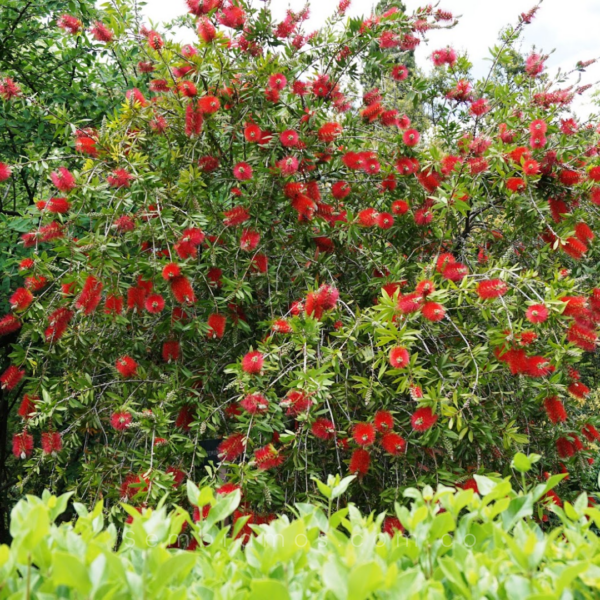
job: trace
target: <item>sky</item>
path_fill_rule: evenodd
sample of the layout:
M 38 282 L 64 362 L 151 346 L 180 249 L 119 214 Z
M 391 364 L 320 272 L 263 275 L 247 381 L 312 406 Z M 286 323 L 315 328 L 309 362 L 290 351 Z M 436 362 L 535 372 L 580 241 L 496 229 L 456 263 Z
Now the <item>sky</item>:
M 532 24 L 526 27 L 522 51 L 529 52 L 534 46 L 547 54 L 556 49 L 546 63 L 550 73 L 555 73 L 559 69 L 570 71 L 579 60 L 589 60 L 600 56 L 600 45 L 597 34 L 600 29 L 600 0 L 544 0 L 541 8 Z M 428 45 L 421 44 L 417 52 L 417 62 L 423 68 L 430 68 L 429 56 L 433 50 L 450 45 L 458 51 L 466 51 L 474 65 L 475 76 L 484 76 L 489 66 L 489 48 L 495 44 L 499 30 L 507 23 L 515 24 L 520 14 L 529 10 L 536 0 L 442 0 L 439 7 L 449 11 L 460 17 L 458 25 L 453 29 L 430 32 Z M 185 0 L 146 0 L 145 15 L 154 22 L 169 20 L 186 12 Z M 339 0 L 309 0 L 311 16 L 306 26 L 308 31 L 318 28 L 336 9 Z M 307 0 L 271 0 L 271 8 L 276 18 L 283 19 L 287 8 L 297 10 L 303 7 Z M 369 14 L 375 0 L 353 0 L 348 15 L 356 16 Z M 594 83 L 600 80 L 600 60 L 583 74 L 582 83 Z M 588 96 L 578 97 L 574 107 L 578 114 L 583 117 L 593 110 Z M 409 12 L 427 3 L 426 0 L 404 0 Z

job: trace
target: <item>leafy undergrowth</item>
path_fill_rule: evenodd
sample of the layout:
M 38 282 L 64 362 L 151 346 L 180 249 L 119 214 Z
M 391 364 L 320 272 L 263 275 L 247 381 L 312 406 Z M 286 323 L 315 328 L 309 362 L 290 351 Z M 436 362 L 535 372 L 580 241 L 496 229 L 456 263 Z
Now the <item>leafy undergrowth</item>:
M 76 522 L 56 524 L 55 520 L 68 509 L 69 495 L 23 498 L 13 510 L 11 523 L 12 547 L 0 546 L 0 598 L 176 598 L 281 600 L 285 599 L 450 598 L 596 598 L 600 587 L 600 543 L 594 531 L 600 524 L 600 513 L 583 493 L 574 504 L 559 505 L 552 501 L 551 490 L 564 475 L 559 475 L 527 491 L 514 491 L 510 481 L 477 476 L 479 493 L 442 487 L 406 490 L 407 506 L 396 505 L 396 515 L 364 515 L 352 504 L 339 508 L 342 497 L 353 477 L 317 482 L 326 501 L 321 504 L 297 504 L 291 510 L 293 516 L 282 515 L 269 524 L 249 525 L 241 513 L 239 489 L 227 494 L 215 494 L 211 488 L 200 489 L 188 481 L 188 496 L 197 513 L 206 515 L 196 522 L 183 508 L 167 509 L 164 501 L 156 508 L 142 511 L 123 505 L 132 518 L 122 532 L 113 525 L 105 526 L 102 502 L 90 511 L 75 502 Z

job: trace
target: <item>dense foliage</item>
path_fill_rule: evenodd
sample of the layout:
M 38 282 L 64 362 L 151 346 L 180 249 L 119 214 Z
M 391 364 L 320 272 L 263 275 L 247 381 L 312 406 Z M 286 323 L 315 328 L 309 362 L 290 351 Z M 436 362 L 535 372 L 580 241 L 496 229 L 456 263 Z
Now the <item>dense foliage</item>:
M 594 530 L 600 525 L 600 510 L 588 507 L 586 494 L 562 508 L 551 504 L 559 525 L 544 533 L 532 516 L 547 512 L 541 499 L 547 495 L 556 481 L 542 484 L 525 493 L 514 492 L 509 481 L 476 476 L 482 497 L 469 490 L 458 491 L 445 487 L 404 490 L 409 506 L 396 505 L 395 515 L 365 515 L 353 504 L 332 511 L 351 480 L 330 477 L 327 484 L 318 483 L 328 503 L 296 504 L 293 517 L 283 516 L 267 524 L 253 524 L 239 511 L 240 491 L 213 494 L 212 489 L 188 485 L 189 498 L 203 519 L 192 519 L 184 509 L 167 510 L 165 506 L 141 511 L 125 505 L 131 522 L 121 531 L 105 523 L 102 502 L 89 512 L 83 504 L 74 504 L 78 517 L 74 523 L 54 524 L 67 507 L 69 494 L 57 498 L 46 492 L 41 499 L 30 495 L 13 509 L 11 527 L 14 538 L 11 547 L 0 545 L 0 598 L 131 598 L 249 600 L 329 599 L 346 600 L 425 598 L 556 599 L 568 597 L 596 598 L 600 587 L 599 542 Z
M 29 251 L 19 244 L 19 236 L 34 226 L 36 216 L 27 210 L 45 191 L 47 171 L 58 166 L 75 167 L 79 162 L 79 156 L 65 149 L 65 136 L 70 137 L 77 127 L 100 126 L 105 115 L 119 105 L 129 80 L 126 70 L 133 76 L 137 48 L 124 39 L 108 48 L 97 45 L 85 30 L 99 17 L 94 0 L 51 0 L 40 2 L 25 0 L 5 0 L 0 5 L 0 160 L 7 164 L 20 164 L 12 177 L 0 184 L 0 310 L 3 316 L 10 308 L 9 304 L 11 285 L 19 278 L 18 267 L 19 260 L 28 256 Z M 0 540 L 5 538 L 11 495 L 9 491 L 15 482 L 15 468 L 7 460 L 14 428 L 18 426 L 15 407 L 16 399 L 0 388 Z M 7 369 L 13 336 L 0 337 L 0 371 Z M 79 30 L 73 35 L 65 35 L 63 14 L 77 10 L 79 19 L 71 24 Z M 112 9 L 102 17 L 111 19 Z
M 68 488 L 89 504 L 101 497 L 116 515 L 120 497 L 141 505 L 154 505 L 167 488 L 182 495 L 181 480 L 224 479 L 241 487 L 245 504 L 257 513 L 271 513 L 288 503 L 315 498 L 313 478 L 332 472 L 360 476 L 351 499 L 367 510 L 390 507 L 408 485 L 456 482 L 476 489 L 473 473 L 507 473 L 514 450 L 525 449 L 544 457 L 526 477 L 569 471 L 565 492 L 588 487 L 598 431 L 585 403 L 590 391 L 576 369 L 584 353 L 595 351 L 600 310 L 600 290 L 595 287 L 597 207 L 600 202 L 599 134 L 594 123 L 579 123 L 568 110 L 574 95 L 583 92 L 545 74 L 543 54 L 520 55 L 514 48 L 536 9 L 520 16 L 515 26 L 504 29 L 488 78 L 475 82 L 468 59 L 449 48 L 433 51 L 434 72 L 431 78 L 412 73 L 399 60 L 438 28 L 454 22 L 448 12 L 426 6 L 409 15 L 393 7 L 366 20 L 345 18 L 346 0 L 318 33 L 303 32 L 304 11 L 274 24 L 267 6 L 217 0 L 189 0 L 190 13 L 180 21 L 198 32 L 198 44 L 183 46 L 146 26 L 141 29 L 123 1 L 109 24 L 95 23 L 90 31 L 100 47 L 134 43 L 140 62 L 120 109 L 99 127 L 77 129 L 68 149 L 82 156 L 76 168 L 50 166 L 29 214 L 35 225 L 21 237 L 29 257 L 19 263 L 23 279 L 14 281 L 10 313 L 0 321 L 0 332 L 17 336 L 1 385 L 18 401 L 19 426 L 13 432 L 14 466 L 23 470 L 21 489 Z M 426 118 L 419 130 L 396 107 L 409 101 Z M 207 451 L 216 446 L 223 469 L 203 469 Z M 10 182 L 22 169 L 17 161 L 0 169 L 0 178 Z M 376 89 L 361 89 L 367 73 L 381 82 Z

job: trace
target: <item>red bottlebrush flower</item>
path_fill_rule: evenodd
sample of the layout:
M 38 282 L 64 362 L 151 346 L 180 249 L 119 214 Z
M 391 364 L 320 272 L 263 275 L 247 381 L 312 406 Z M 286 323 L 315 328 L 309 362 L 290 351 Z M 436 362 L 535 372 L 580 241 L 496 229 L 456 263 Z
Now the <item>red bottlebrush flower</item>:
M 10 77 L 6 77 L 0 81 L 0 97 L 7 101 L 12 99 L 21 95 L 21 89 Z
M 84 136 L 77 136 L 75 143 L 75 148 L 78 152 L 94 157 L 98 156 L 98 152 L 96 146 L 96 140 L 90 137 Z
M 240 240 L 240 247 L 243 251 L 250 252 L 256 249 L 260 241 L 260 234 L 257 232 L 249 229 L 245 229 L 242 233 Z
M 131 378 L 137 374 L 137 369 L 138 365 L 135 360 L 130 357 L 126 355 L 119 358 L 116 362 L 116 368 L 119 372 L 124 378 Z
M 73 311 L 66 308 L 62 307 L 52 313 L 49 318 L 49 325 L 45 332 L 45 337 L 47 342 L 52 343 L 58 341 L 64 334 L 70 322 L 74 315 Z
M 404 368 L 408 365 L 410 360 L 410 356 L 406 348 L 402 347 L 395 347 L 390 350 L 389 356 L 389 360 L 390 364 L 393 368 L 400 369 Z
M 166 93 L 171 89 L 166 79 L 158 79 L 150 81 L 149 87 L 150 91 L 157 93 Z M 137 102 L 142 106 L 146 106 L 147 102 L 139 90 L 138 89 L 138 94 L 132 91 L 129 97 L 134 103 Z M 184 91 L 180 83 L 175 89 L 180 92 Z
M 280 96 L 279 91 L 275 89 L 271 88 L 268 88 L 265 92 L 264 91 L 266 100 L 270 102 L 275 103 L 279 102 Z
M 299 138 L 298 133 L 292 130 L 287 130 L 280 134 L 280 140 L 281 144 L 285 147 L 293 147 L 297 146 L 299 142 Z
M 210 173 L 218 169 L 220 164 L 219 159 L 213 156 L 202 156 L 198 161 L 198 165 L 200 170 L 204 173 Z
M 242 358 L 241 365 L 242 370 L 247 373 L 253 375 L 260 374 L 262 370 L 264 363 L 264 358 L 263 354 L 258 351 L 250 351 Z
M 444 308 L 441 304 L 434 302 L 426 302 L 421 309 L 423 317 L 432 322 L 440 321 L 444 319 L 446 313 Z
M 485 300 L 497 298 L 506 294 L 508 290 L 507 284 L 503 281 L 499 279 L 495 279 L 491 280 L 487 280 L 479 282 L 476 291 L 481 299 Z
M 581 179 L 581 175 L 576 171 L 568 169 L 565 169 L 561 171 L 559 178 L 561 183 L 567 186 L 573 186 L 579 183 Z
M 75 177 L 64 167 L 60 167 L 58 170 L 51 173 L 51 179 L 53 183 L 60 191 L 64 192 L 68 192 L 72 190 L 76 187 Z
M 244 136 L 246 141 L 250 143 L 257 143 L 261 141 L 262 132 L 259 126 L 255 124 L 247 124 L 244 130 Z
M 560 437 L 556 442 L 556 447 L 559 457 L 563 459 L 567 459 L 575 455 L 576 451 L 576 447 L 571 441 L 564 437 Z
M 568 255 L 572 258 L 579 261 L 588 250 L 587 246 L 575 237 L 570 237 L 561 245 L 561 249 Z
M 278 73 L 269 77 L 268 84 L 270 88 L 280 91 L 286 87 L 287 83 L 287 78 L 282 74 Z
M 457 57 L 456 51 L 449 47 L 440 50 L 434 51 L 431 57 L 435 67 L 440 67 L 446 64 L 452 66 L 456 63 Z
M 576 345 L 582 349 L 590 352 L 594 352 L 596 348 L 596 342 L 598 338 L 597 334 L 592 330 L 577 323 L 573 323 L 567 333 L 567 340 Z
M 435 290 L 435 284 L 430 280 L 423 280 L 418 283 L 415 289 L 417 293 L 425 297 L 434 292 Z
M 223 315 L 214 313 L 209 316 L 207 321 L 209 329 L 207 334 L 209 338 L 216 338 L 220 339 L 223 338 L 224 333 L 226 325 L 226 317 Z
M 132 422 L 132 415 L 128 412 L 116 412 L 111 415 L 111 425 L 115 430 L 119 431 L 123 431 L 129 428 Z
M 208 270 L 207 277 L 210 286 L 213 287 L 220 288 L 222 285 L 222 274 L 223 274 L 222 270 L 216 267 L 213 267 Z
M 565 307 L 562 314 L 565 316 L 570 316 L 575 317 L 586 314 L 587 308 L 587 298 L 580 296 L 565 296 L 558 298 L 561 302 L 565 303 Z
M 373 444 L 375 439 L 376 432 L 374 426 L 369 423 L 359 423 L 354 426 L 353 431 L 353 438 L 356 443 L 361 446 L 369 446 Z
M 299 194 L 292 200 L 291 204 L 292 208 L 298 212 L 299 216 L 305 219 L 309 220 L 313 218 L 314 214 L 318 208 L 316 203 L 311 199 L 307 196 L 303 194 Z
M 381 411 L 377 411 L 374 418 L 374 424 L 377 431 L 384 433 L 392 429 L 394 425 L 393 415 L 387 411 Z
M 525 181 L 521 178 L 516 177 L 512 177 L 507 180 L 506 185 L 507 189 L 513 193 L 520 192 L 526 189 L 527 186 Z
M 136 226 L 134 219 L 127 215 L 124 215 L 114 220 L 114 225 L 118 232 L 122 233 L 134 230 Z
M 370 463 L 370 456 L 369 452 L 361 448 L 357 448 L 353 453 L 350 460 L 349 469 L 352 474 L 359 474 L 359 476 L 364 476 L 368 471 Z
M 29 258 L 24 258 L 26 259 L 21 260 L 19 264 L 19 270 L 26 270 L 30 269 L 34 266 L 34 262 L 33 259 Z
M 403 65 L 397 65 L 392 68 L 391 77 L 396 81 L 404 81 L 408 76 L 409 71 L 407 67 Z
M 298 159 L 292 155 L 277 161 L 276 166 L 280 169 L 282 174 L 289 176 L 293 175 L 297 172 L 299 165 Z
M 75 307 L 79 310 L 83 310 L 86 315 L 93 313 L 96 309 L 101 299 L 101 294 L 103 287 L 102 283 L 98 281 L 95 277 L 90 275 L 87 278 L 85 282 L 80 295 L 75 303 Z
M 335 427 L 334 423 L 330 420 L 325 418 L 319 418 L 311 425 L 311 432 L 318 438 L 324 440 L 329 440 L 334 438 L 335 432 Z
M 215 39 L 216 35 L 216 29 L 213 25 L 208 18 L 202 18 L 198 20 L 197 27 L 198 34 L 199 36 L 205 44 L 209 44 Z
M 186 476 L 185 472 L 175 467 L 171 466 L 166 469 L 165 474 L 173 474 L 173 487 L 178 488 L 183 482 Z
M 221 459 L 230 462 L 234 461 L 237 458 L 244 452 L 245 444 L 244 436 L 239 433 L 234 433 L 222 441 L 218 447 L 218 454 Z
M 351 190 L 351 186 L 347 182 L 343 181 L 339 181 L 332 185 L 331 189 L 333 197 L 338 200 L 341 200 L 345 198 L 350 194 Z
M 25 370 L 21 370 L 17 367 L 11 364 L 4 372 L 0 377 L 0 389 L 4 389 L 8 391 L 11 391 L 16 388 L 25 375 Z
M 471 104 L 470 109 L 471 114 L 478 117 L 484 115 L 491 110 L 488 100 L 483 98 L 475 101 Z
M 10 166 L 2 162 L 0 162 L 0 182 L 3 182 L 7 180 L 11 175 L 12 171 Z
M 590 393 L 590 389 L 586 385 L 579 381 L 575 381 L 569 385 L 567 389 L 568 393 L 580 400 L 584 400 Z
M 357 216 L 358 223 L 364 227 L 372 227 L 376 225 L 378 217 L 378 212 L 373 208 L 368 208 L 359 212 Z
M 18 288 L 11 296 L 9 302 L 12 309 L 22 311 L 28 308 L 33 301 L 34 297 L 32 293 L 27 289 L 25 288 Z
M 164 342 L 162 348 L 162 357 L 164 362 L 174 362 L 178 360 L 180 355 L 180 343 L 175 340 Z
M 251 179 L 253 172 L 252 167 L 248 163 L 244 162 L 240 162 L 236 164 L 233 170 L 234 177 L 241 181 L 246 181 Z
M 116 188 L 126 188 L 130 187 L 130 182 L 135 178 L 124 169 L 122 168 L 117 168 L 107 177 L 107 181 L 110 186 Z
M 11 314 L 6 314 L 0 321 L 0 337 L 13 333 L 17 331 L 21 328 L 22 324 L 17 317 Z
M 550 363 L 547 358 L 540 356 L 532 356 L 527 358 L 526 367 L 523 373 L 535 378 L 544 377 L 552 373 L 555 369 Z
M 589 179 L 595 182 L 600 182 L 600 166 L 594 166 L 589 169 L 588 174 Z
M 157 51 L 164 47 L 164 42 L 161 36 L 155 31 L 150 31 L 147 37 L 148 45 L 153 49 Z
M 318 138 L 321 142 L 328 143 L 332 142 L 343 133 L 343 128 L 341 124 L 332 122 L 329 122 L 320 127 L 317 133 Z
M 41 442 L 42 450 L 45 455 L 56 454 L 62 450 L 62 438 L 59 432 L 43 432 L 41 435 Z
M 272 333 L 282 333 L 287 334 L 293 332 L 293 328 L 287 320 L 283 319 L 278 319 L 273 323 L 272 328 Z M 0 333 L 1 335 L 1 328 Z
M 180 409 L 177 417 L 175 421 L 175 426 L 185 431 L 189 431 L 191 423 L 195 420 L 194 412 L 194 408 L 190 405 L 186 404 Z
M 48 284 L 48 280 L 43 276 L 31 276 L 25 278 L 25 287 L 31 291 L 36 292 L 44 288 Z
M 123 499 L 130 499 L 134 497 L 139 493 L 145 492 L 148 488 L 148 481 L 143 477 L 129 473 L 120 486 L 120 497 Z
M 75 17 L 67 14 L 63 14 L 57 21 L 57 26 L 62 29 L 73 35 L 77 34 L 81 30 L 83 26 L 81 21 Z
M 164 267 L 162 272 L 162 276 L 166 281 L 170 281 L 177 277 L 181 276 L 181 269 L 177 264 L 173 263 L 169 263 Z
M 586 244 L 594 239 L 595 235 L 589 226 L 584 222 L 579 222 L 575 227 L 575 236 L 581 243 Z
M 36 411 L 36 402 L 40 399 L 36 396 L 32 396 L 25 394 L 20 404 L 17 414 L 25 420 L 30 419 Z
M 33 450 L 34 443 L 33 438 L 31 434 L 27 433 L 27 431 L 23 431 L 22 433 L 13 435 L 13 453 L 16 458 L 23 460 L 29 456 L 30 456 Z
M 136 310 L 140 313 L 144 308 L 144 304 L 147 293 L 146 289 L 141 286 L 129 288 L 127 294 L 127 305 L 129 310 Z
M 193 104 L 188 104 L 186 108 L 185 132 L 188 137 L 199 136 L 202 130 L 203 122 L 203 115 L 200 109 L 196 109 Z
M 563 134 L 568 135 L 574 135 L 578 130 L 578 125 L 574 119 L 570 118 L 570 119 L 561 120 L 560 129 Z
M 582 433 L 588 441 L 592 443 L 600 440 L 600 433 L 593 424 L 587 423 L 582 429 Z
M 438 416 L 433 413 L 431 407 L 424 407 L 419 409 L 411 416 L 411 424 L 412 428 L 416 431 L 425 431 L 431 428 L 438 421 Z
M 159 294 L 152 294 L 147 297 L 144 304 L 145 308 L 149 313 L 153 314 L 157 314 L 163 311 L 165 306 L 165 301 L 163 297 Z
M 149 73 L 154 72 L 155 68 L 152 62 L 148 62 L 140 61 L 137 66 L 138 66 L 138 70 L 142 73 Z
M 336 306 L 337 302 L 339 298 L 339 291 L 335 288 L 324 283 L 317 291 L 317 301 L 319 305 L 325 310 L 333 310 Z
M 58 214 L 64 214 L 68 211 L 70 207 L 70 203 L 64 198 L 52 198 L 47 201 L 40 201 L 36 202 L 37 208 L 41 211 L 47 211 L 51 213 Z
M 471 158 L 467 160 L 471 174 L 474 175 L 487 171 L 489 164 L 484 158 L 478 157 L 476 158 Z
M 401 535 L 404 531 L 404 528 L 397 517 L 386 516 L 383 522 L 382 527 L 382 532 L 387 534 L 393 538 L 398 531 Z
M 431 223 L 433 219 L 433 214 L 430 210 L 430 206 L 423 206 L 416 211 L 414 215 L 414 220 L 416 225 L 421 226 L 425 226 Z
M 255 393 L 245 396 L 240 402 L 240 406 L 250 414 L 254 415 L 257 414 L 263 414 L 267 412 L 269 406 L 269 402 L 265 396 L 259 393 Z
M 247 16 L 241 7 L 233 5 L 229 5 L 221 9 L 221 10 L 217 15 L 217 21 L 222 25 L 234 29 L 241 29 L 244 25 Z
M 393 214 L 402 215 L 409 211 L 409 206 L 407 202 L 403 200 L 397 200 L 392 203 L 391 209 Z
M 548 309 L 544 305 L 540 304 L 535 304 L 528 308 L 525 315 L 528 321 L 535 324 L 538 323 L 542 323 L 546 321 L 548 317 L 549 313 Z
M 406 442 L 404 438 L 397 434 L 392 432 L 388 432 L 383 435 L 381 440 L 381 444 L 384 451 L 394 456 L 397 456 L 404 452 L 406 446 Z
M 403 140 L 404 144 L 410 147 L 414 147 L 419 143 L 420 139 L 420 135 L 418 131 L 414 129 L 407 129 L 403 134 Z
M 92 27 L 90 28 L 90 32 L 95 39 L 100 42 L 109 43 L 111 42 L 114 36 L 113 32 L 105 25 L 101 21 L 96 21 Z
M 207 115 L 211 115 L 217 112 L 220 108 L 220 102 L 218 98 L 214 96 L 206 96 L 198 99 L 198 108 L 203 114 Z
M 176 300 L 181 304 L 193 304 L 197 301 L 191 284 L 187 277 L 181 275 L 170 280 L 171 290 Z
M 252 258 L 251 265 L 252 271 L 260 273 L 266 273 L 268 269 L 268 257 L 262 253 L 258 253 Z
M 539 163 L 536 161 L 531 159 L 525 161 L 523 165 L 523 171 L 525 175 L 537 175 L 539 172 Z
M 421 294 L 415 292 L 415 293 L 408 294 L 403 296 L 399 296 L 397 306 L 398 310 L 404 314 L 409 314 L 413 313 L 417 311 L 421 308 L 423 297 Z
M 403 157 L 398 160 L 396 164 L 396 168 L 400 175 L 405 176 L 411 175 L 416 173 L 419 169 L 419 162 L 415 159 Z
M 544 68 L 544 62 L 545 58 L 537 53 L 532 53 L 526 60 L 525 67 L 525 71 L 530 77 L 534 78 L 542 72 Z
M 280 466 L 284 461 L 284 456 L 279 453 L 271 443 L 266 446 L 258 449 L 253 453 L 259 470 L 268 470 Z
M 565 422 L 567 418 L 567 414 L 564 406 L 562 402 L 555 396 L 544 399 L 544 407 L 546 411 L 548 417 L 550 421 L 554 424 Z
M 280 403 L 281 407 L 287 408 L 286 415 L 295 417 L 307 412 L 312 405 L 312 401 L 309 396 L 300 390 L 290 390 L 286 395 L 286 396 Z
M 386 212 L 378 213 L 376 223 L 379 228 L 384 229 L 390 229 L 394 224 L 394 218 L 392 214 Z

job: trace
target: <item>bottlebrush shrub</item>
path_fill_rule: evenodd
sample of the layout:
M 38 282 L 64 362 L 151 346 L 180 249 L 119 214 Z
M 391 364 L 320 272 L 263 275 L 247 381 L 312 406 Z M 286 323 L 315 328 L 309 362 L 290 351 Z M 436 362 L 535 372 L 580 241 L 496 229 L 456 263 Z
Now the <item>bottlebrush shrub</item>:
M 10 528 L 13 538 L 11 546 L 2 546 L 0 598 L 53 596 L 58 589 L 72 598 L 102 597 L 203 598 L 210 596 L 263 599 L 300 597 L 365 598 L 475 598 L 479 597 L 552 598 L 559 594 L 585 598 L 598 596 L 597 559 L 600 545 L 594 528 L 600 526 L 600 512 L 584 493 L 573 504 L 560 502 L 552 488 L 558 476 L 526 493 L 513 491 L 509 481 L 476 476 L 462 491 L 442 486 L 405 489 L 408 504 L 377 515 L 363 513 L 351 503 L 332 511 L 351 478 L 317 482 L 324 499 L 296 505 L 295 516 L 261 517 L 240 503 L 240 490 L 201 488 L 188 484 L 189 498 L 194 509 L 192 514 L 181 508 L 138 508 L 124 504 L 127 522 L 123 527 L 105 526 L 102 500 L 89 512 L 83 504 L 73 503 L 77 516 L 75 523 L 54 523 L 67 510 L 69 494 L 56 497 L 47 492 L 41 497 L 27 496 L 13 508 Z M 556 524 L 553 529 L 540 523 L 550 515 Z
M 562 127 L 577 88 L 560 89 L 543 70 L 532 72 L 514 49 L 529 16 L 507 31 L 489 77 L 475 81 L 463 56 L 450 68 L 441 64 L 430 79 L 412 74 L 404 83 L 418 107 L 431 112 L 431 128 L 414 129 L 410 116 L 394 112 L 399 63 L 428 29 L 442 26 L 449 14 L 426 8 L 409 15 L 395 10 L 364 20 L 345 20 L 343 5 L 323 30 L 306 36 L 302 16 L 290 12 L 284 25 L 242 2 L 191 3 L 187 22 L 200 36 L 196 45 L 183 47 L 162 32 L 159 43 L 148 43 L 145 32 L 130 31 L 144 64 L 118 112 L 99 130 L 77 130 L 71 145 L 82 157 L 65 212 L 38 211 L 36 227 L 22 236 L 32 260 L 17 285 L 13 312 L 2 319 L 4 333 L 21 329 L 2 382 L 15 408 L 22 394 L 39 398 L 13 429 L 15 440 L 33 439 L 32 449 L 15 442 L 15 464 L 32 475 L 42 469 L 54 485 L 70 485 L 87 501 L 101 494 L 112 505 L 123 496 L 140 505 L 155 500 L 187 475 L 200 480 L 207 446 L 214 445 L 230 481 L 241 487 L 248 510 L 266 512 L 311 495 L 310 477 L 330 472 L 360 476 L 355 499 L 367 507 L 388 506 L 413 481 L 465 482 L 474 473 L 509 472 L 508 454 L 526 445 L 543 456 L 537 473 L 567 471 L 574 491 L 589 481 L 595 437 L 582 434 L 598 422 L 584 407 L 590 389 L 575 367 L 584 354 L 595 350 L 600 319 L 600 286 L 595 283 L 599 140 L 596 124 Z M 381 77 L 377 87 L 356 91 L 363 64 L 377 64 Z M 57 442 L 50 458 L 40 445 L 41 434 L 51 432 Z M 101 45 L 126 34 L 126 22 L 100 38 Z M 384 430 L 377 423 L 382 410 L 391 415 Z M 11 178 L 22 167 L 11 164 Z

